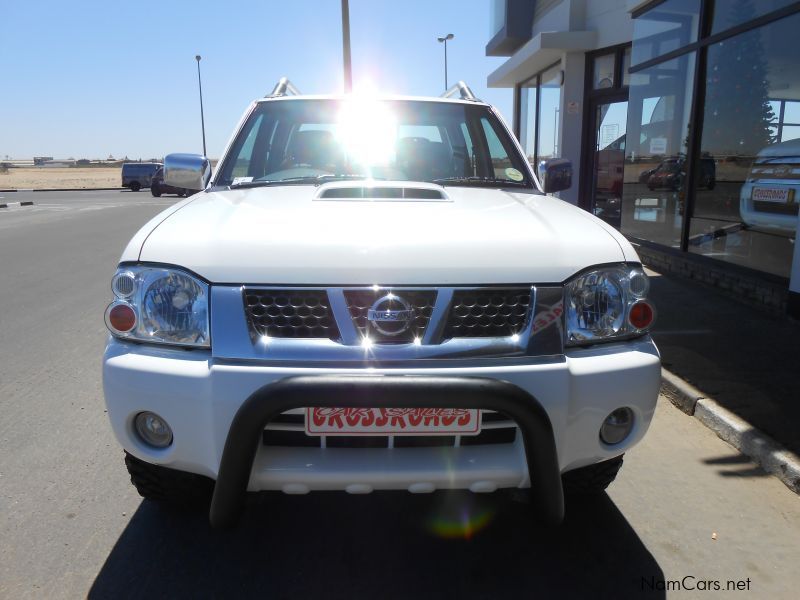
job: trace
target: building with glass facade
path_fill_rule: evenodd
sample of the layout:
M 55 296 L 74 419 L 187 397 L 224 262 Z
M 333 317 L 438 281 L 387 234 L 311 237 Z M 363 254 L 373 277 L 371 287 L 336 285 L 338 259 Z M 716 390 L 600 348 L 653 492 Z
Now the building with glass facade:
M 793 38 L 800 30 L 800 1 L 782 0 L 495 0 L 492 7 L 492 35 L 486 49 L 488 55 L 509 57 L 488 79 L 490 87 L 514 87 L 514 130 L 532 163 L 555 156 L 572 160 L 578 184 L 560 195 L 612 224 L 640 246 L 643 255 L 659 256 L 662 264 L 680 264 L 686 273 L 800 317 L 800 254 L 796 244 L 800 198 L 800 52 Z

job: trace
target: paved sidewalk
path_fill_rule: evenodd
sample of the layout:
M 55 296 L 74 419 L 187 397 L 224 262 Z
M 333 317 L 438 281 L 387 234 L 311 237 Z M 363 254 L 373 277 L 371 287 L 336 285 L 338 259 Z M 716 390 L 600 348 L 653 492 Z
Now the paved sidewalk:
M 771 437 L 791 451 L 800 454 L 800 323 L 784 318 L 774 317 L 735 301 L 704 285 L 673 276 L 655 273 L 651 272 L 651 297 L 656 306 L 658 317 L 652 334 L 661 353 L 664 367 Z

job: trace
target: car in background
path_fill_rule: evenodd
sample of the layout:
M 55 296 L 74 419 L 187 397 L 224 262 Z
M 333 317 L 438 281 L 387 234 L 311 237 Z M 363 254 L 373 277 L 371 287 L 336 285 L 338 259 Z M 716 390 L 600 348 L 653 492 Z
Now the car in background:
M 184 197 L 191 195 L 192 191 L 185 188 L 171 186 L 164 183 L 163 167 L 160 167 L 155 173 L 152 178 L 150 187 L 152 196 L 159 197 L 163 194 L 173 194 Z
M 653 190 L 666 188 L 675 191 L 680 189 L 686 174 L 685 157 L 670 157 L 664 159 L 648 176 L 646 182 L 649 189 Z M 700 158 L 700 166 L 696 178 L 698 188 L 714 189 L 716 182 L 716 167 L 714 159 L 708 155 Z
M 638 177 L 638 182 L 640 183 L 647 184 L 650 177 L 656 170 L 657 167 L 654 168 L 646 169 L 641 172 Z
M 143 188 L 150 188 L 152 179 L 155 174 L 163 165 L 155 162 L 133 162 L 122 164 L 122 187 L 128 188 L 132 191 L 137 192 Z
M 757 155 L 746 180 L 740 190 L 740 213 L 742 221 L 748 226 L 760 227 L 793 236 L 797 232 L 798 206 L 798 196 L 800 196 L 800 138 L 764 147 Z

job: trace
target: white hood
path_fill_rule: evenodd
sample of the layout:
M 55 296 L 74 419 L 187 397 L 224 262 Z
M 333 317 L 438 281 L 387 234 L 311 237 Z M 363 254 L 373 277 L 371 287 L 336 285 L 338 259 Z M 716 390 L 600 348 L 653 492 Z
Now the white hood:
M 132 241 L 122 259 L 180 265 L 215 283 L 318 285 L 456 285 L 560 282 L 587 266 L 637 259 L 626 241 L 588 213 L 557 199 L 535 194 L 512 193 L 486 188 L 447 187 L 449 202 L 324 200 L 314 199 L 316 187 L 303 185 L 258 188 L 202 193 L 154 218 Z

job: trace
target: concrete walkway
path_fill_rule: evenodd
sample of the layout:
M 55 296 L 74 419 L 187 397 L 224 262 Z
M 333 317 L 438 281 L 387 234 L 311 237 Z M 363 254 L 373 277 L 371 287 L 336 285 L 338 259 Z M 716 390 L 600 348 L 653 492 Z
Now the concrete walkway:
M 658 316 L 653 336 L 661 352 L 664 367 L 699 390 L 700 395 L 712 399 L 714 403 L 740 417 L 753 427 L 765 433 L 792 452 L 800 455 L 800 379 L 797 366 L 800 353 L 800 324 L 787 318 L 774 317 L 742 304 L 698 283 L 651 272 L 651 296 L 656 306 Z

